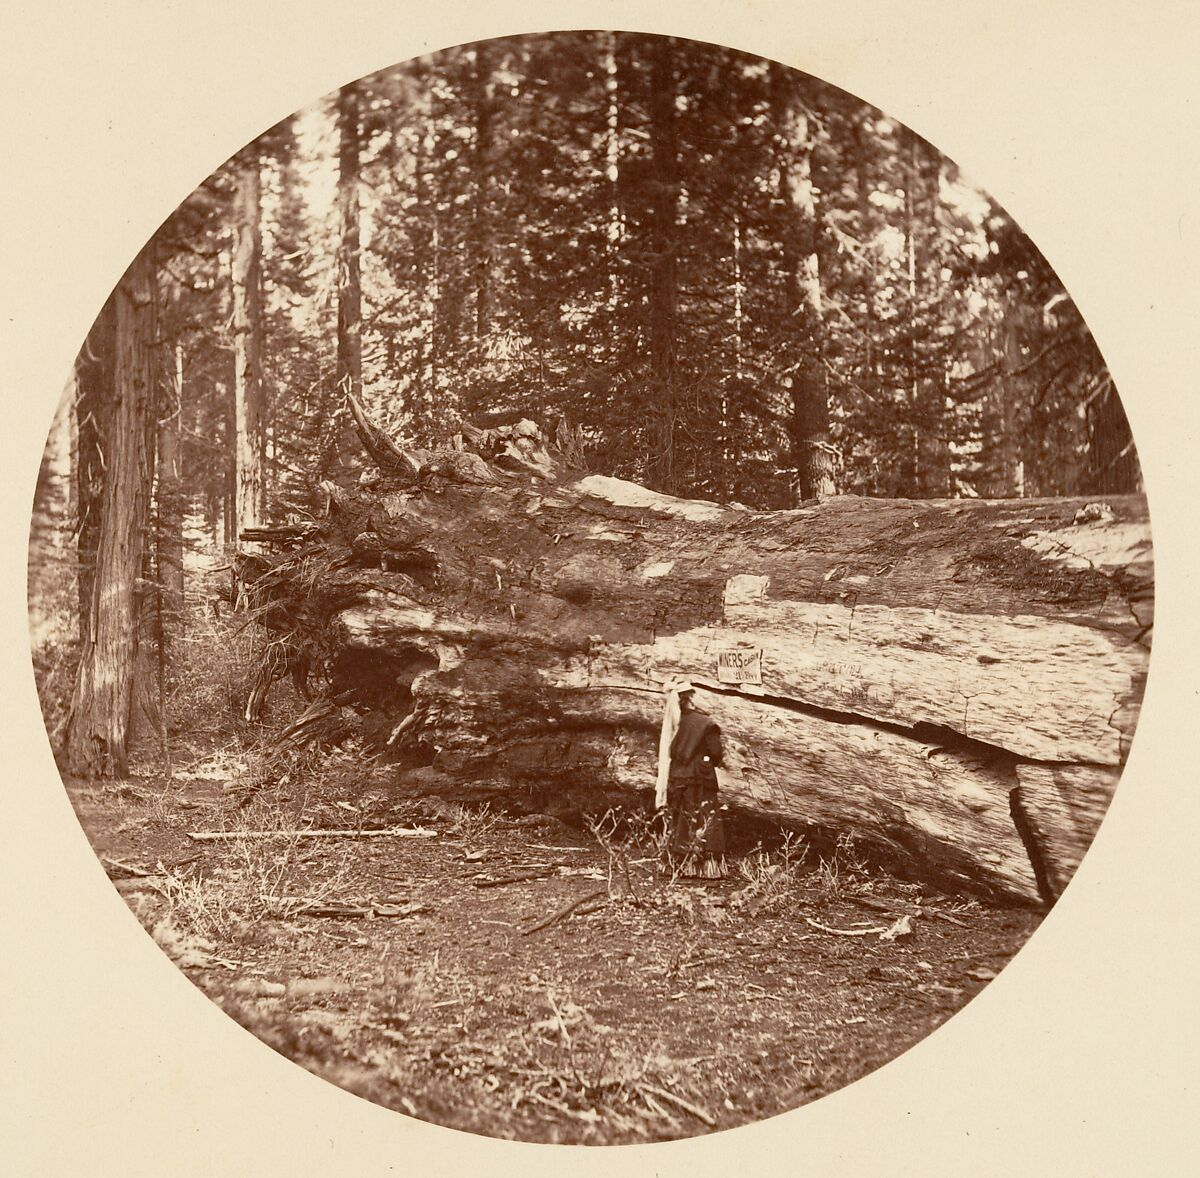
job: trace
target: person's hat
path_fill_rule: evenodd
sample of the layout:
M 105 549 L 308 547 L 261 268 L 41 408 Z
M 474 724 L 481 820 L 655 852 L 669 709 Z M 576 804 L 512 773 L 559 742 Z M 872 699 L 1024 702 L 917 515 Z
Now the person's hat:
M 670 685 L 669 690 L 679 695 L 695 692 L 694 686 L 688 680 L 680 680 Z

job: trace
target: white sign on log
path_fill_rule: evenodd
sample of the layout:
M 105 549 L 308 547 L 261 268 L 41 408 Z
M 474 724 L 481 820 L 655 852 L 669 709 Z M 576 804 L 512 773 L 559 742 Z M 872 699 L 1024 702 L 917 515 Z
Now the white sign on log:
M 717 651 L 717 675 L 719 683 L 744 683 L 762 685 L 762 648 L 740 647 Z

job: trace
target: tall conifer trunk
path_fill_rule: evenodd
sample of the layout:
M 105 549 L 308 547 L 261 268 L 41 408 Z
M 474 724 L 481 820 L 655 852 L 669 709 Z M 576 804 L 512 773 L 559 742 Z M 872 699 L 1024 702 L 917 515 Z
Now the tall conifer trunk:
M 262 253 L 260 220 L 261 184 L 258 158 L 252 156 L 242 161 L 238 171 L 235 195 L 235 244 L 232 260 L 232 323 L 234 339 L 235 372 L 234 377 L 236 478 L 235 511 L 238 531 L 265 520 L 265 396 L 262 374 L 262 345 L 263 341 L 261 257 Z
M 475 127 L 474 158 L 474 201 L 473 220 L 475 259 L 475 334 L 478 347 L 484 349 L 490 332 L 495 311 L 494 257 L 495 249 L 493 218 L 494 205 L 493 188 L 495 181 L 495 84 L 493 78 L 493 49 L 487 42 L 477 45 L 474 52 L 473 98 Z
M 182 345 L 176 344 L 173 353 L 173 373 L 169 383 L 170 395 L 161 408 L 157 425 L 156 508 L 156 562 L 159 597 L 159 634 L 160 656 L 165 662 L 171 637 L 183 622 L 184 579 L 183 560 L 183 531 L 184 497 L 180 438 L 182 409 L 184 362 Z
M 677 405 L 678 274 L 678 229 L 676 223 L 680 188 L 676 116 L 676 83 L 674 73 L 674 45 L 669 37 L 657 40 L 651 48 L 650 109 L 649 131 L 654 174 L 650 205 L 651 238 L 653 251 L 650 290 L 650 370 L 652 403 L 648 408 L 651 424 L 648 436 L 647 485 L 657 490 L 673 494 L 677 485 L 675 433 Z
M 75 447 L 72 457 L 72 488 L 76 531 L 79 631 L 80 643 L 86 646 L 90 636 L 94 598 L 93 587 L 100 527 L 100 499 L 104 481 L 107 442 L 104 436 L 106 419 L 115 402 L 114 365 L 115 301 L 110 297 L 94 323 L 76 363 L 74 418 Z
M 1022 354 L 1012 307 L 1006 305 L 1000 329 L 1001 361 L 1004 375 L 995 391 L 998 413 L 994 424 L 998 433 L 999 467 L 999 479 L 994 493 L 999 497 L 1024 497 L 1024 467 L 1018 409 L 1020 376 L 1016 373 L 1022 364 Z
M 934 365 L 921 354 L 915 330 L 925 317 L 926 306 L 933 301 L 940 268 L 933 247 L 938 231 L 937 217 L 939 202 L 939 163 L 931 148 L 910 132 L 906 132 L 909 143 L 906 210 L 910 268 L 910 351 L 912 407 L 914 421 L 912 493 L 920 498 L 945 497 L 951 492 L 948 440 L 948 419 L 943 384 L 926 370 Z M 930 332 L 939 325 L 935 321 L 926 323 L 923 332 Z
M 133 262 L 115 291 L 114 402 L 109 422 L 105 477 L 101 500 L 95 576 L 92 592 L 92 625 L 81 655 L 67 732 L 67 754 L 70 773 L 89 778 L 126 775 L 128 764 L 128 745 L 138 644 L 139 578 L 142 571 L 153 474 L 158 345 L 157 340 L 158 295 L 153 243 Z
M 794 357 L 787 375 L 791 391 L 790 449 L 795 475 L 794 495 L 798 501 L 836 494 L 832 448 L 829 435 L 828 392 L 823 350 L 823 311 L 818 243 L 819 231 L 817 202 L 812 176 L 812 141 L 807 117 L 797 109 L 792 99 L 789 71 L 773 65 L 772 96 L 776 121 L 784 136 L 779 161 L 779 190 L 784 209 L 780 235 L 785 272 L 785 306 Z
M 330 438 L 330 450 L 324 466 L 329 477 L 341 485 L 352 485 L 356 477 L 354 465 L 354 432 L 346 397 L 362 398 L 362 381 L 359 157 L 360 143 L 359 91 L 356 84 L 348 84 L 338 92 L 337 119 L 339 133 L 337 199 L 339 230 L 337 253 L 337 290 L 338 314 L 336 364 L 337 403 L 334 412 L 335 427 Z

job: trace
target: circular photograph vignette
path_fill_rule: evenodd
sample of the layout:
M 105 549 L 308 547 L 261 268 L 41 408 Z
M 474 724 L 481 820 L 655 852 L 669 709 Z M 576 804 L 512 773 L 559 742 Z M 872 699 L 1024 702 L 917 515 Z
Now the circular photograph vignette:
M 1101 821 L 1129 750 L 1148 665 L 1154 584 L 1148 516 L 1130 429 L 1100 351 L 1048 263 L 1002 209 L 929 144 L 881 112 L 817 78 L 716 45 L 623 32 L 570 32 L 479 42 L 420 58 L 353 82 L 261 135 L 191 193 L 128 267 L 83 343 L 46 445 L 31 531 L 30 620 L 39 697 L 67 791 L 108 876 L 157 943 L 193 982 L 259 1039 L 330 1082 L 409 1116 L 493 1137 L 593 1145 L 674 1139 L 736 1126 L 807 1104 L 886 1063 L 942 1023 L 996 976 L 1063 891 Z

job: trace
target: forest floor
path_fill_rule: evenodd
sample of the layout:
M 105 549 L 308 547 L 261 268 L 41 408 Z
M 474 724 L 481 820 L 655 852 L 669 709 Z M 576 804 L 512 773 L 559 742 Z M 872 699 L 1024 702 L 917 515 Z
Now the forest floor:
M 446 803 L 390 798 L 385 784 L 287 786 L 252 794 L 239 789 L 234 771 L 218 764 L 195 776 L 143 777 L 97 786 L 68 782 L 72 803 L 115 885 L 156 941 L 202 991 L 260 1039 L 319 1076 L 386 1107 L 455 1129 L 528 1141 L 601 1144 L 670 1139 L 732 1127 L 797 1107 L 854 1081 L 917 1043 L 979 992 L 1034 931 L 1040 914 L 957 900 L 867 871 L 848 849 L 813 866 L 794 859 L 788 847 L 738 857 L 728 879 L 704 883 L 660 878 L 652 856 L 545 816 L 512 817 Z M 349 838 L 297 837 L 300 828 L 365 830 L 398 826 L 432 833 Z M 228 831 L 225 841 L 194 841 L 187 832 Z

